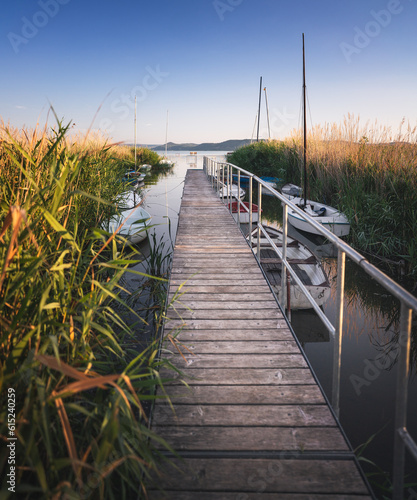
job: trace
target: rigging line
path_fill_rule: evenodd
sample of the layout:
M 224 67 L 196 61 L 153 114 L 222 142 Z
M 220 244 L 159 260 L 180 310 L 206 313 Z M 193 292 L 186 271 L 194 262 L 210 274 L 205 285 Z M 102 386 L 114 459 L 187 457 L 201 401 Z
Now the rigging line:
M 166 192 L 169 193 L 176 189 L 184 183 L 184 181 L 181 181 L 180 183 L 168 191 Z M 161 194 L 157 194 L 153 195 L 149 195 L 146 197 L 150 198 L 155 197 L 159 197 L 160 195 Z
M 151 205 L 154 206 L 166 207 L 166 205 L 157 203 L 153 203 L 152 201 Z M 179 212 L 176 212 L 175 209 L 169 206 L 167 208 L 172 211 L 177 215 L 179 216 Z M 165 217 L 167 216 L 162 216 Z
M 310 122 L 311 126 L 310 130 L 313 131 L 313 127 L 312 116 L 310 106 L 308 92 L 306 87 L 306 94 L 307 98 L 308 110 L 310 118 Z
M 253 140 L 255 132 L 257 121 L 258 114 L 256 114 L 255 119 L 252 135 L 251 140 L 252 143 L 253 141 Z

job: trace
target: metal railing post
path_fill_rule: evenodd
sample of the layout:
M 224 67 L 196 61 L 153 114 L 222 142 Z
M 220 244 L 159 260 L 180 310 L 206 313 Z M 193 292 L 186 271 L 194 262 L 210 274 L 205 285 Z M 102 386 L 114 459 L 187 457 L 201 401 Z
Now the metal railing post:
M 258 185 L 258 225 L 257 246 L 257 254 L 259 262 L 261 262 L 260 249 L 260 240 L 261 232 L 260 227 L 262 224 L 261 211 L 262 213 L 262 186 L 259 182 Z
M 397 392 L 395 418 L 394 452 L 393 475 L 393 500 L 403 500 L 404 476 L 405 454 L 405 443 L 400 433 L 406 426 L 408 387 L 410 350 L 411 340 L 411 332 L 412 310 L 407 307 L 402 301 L 401 304 L 400 330 L 399 337 L 399 355 L 398 359 Z
M 340 407 L 340 386 L 341 364 L 342 337 L 343 331 L 344 290 L 345 284 L 345 260 L 346 254 L 340 249 L 338 249 L 337 274 L 336 319 L 333 356 L 333 369 L 332 392 L 332 406 L 335 413 L 339 418 Z
M 250 245 L 252 245 L 252 237 L 251 237 L 253 225 L 253 213 L 252 209 L 253 197 L 253 180 L 252 176 L 250 176 L 249 181 L 249 227 L 250 241 Z
M 237 205 L 237 218 L 238 226 L 240 229 L 240 199 L 239 197 L 239 202 Z M 240 193 L 240 180 L 241 182 L 240 174 L 240 170 L 237 171 L 238 181 L 238 193 Z
M 401 302 L 401 313 L 399 342 L 398 374 L 396 392 L 396 404 L 393 469 L 393 500 L 402 500 L 404 485 L 405 448 L 409 451 L 412 458 L 417 461 L 417 444 L 406 429 L 407 415 L 408 380 L 410 371 L 409 362 L 411 338 L 411 324 L 413 311 L 417 313 L 417 299 L 374 266 L 358 252 L 328 230 L 290 201 L 274 190 L 270 191 L 283 203 L 283 248 L 281 252 L 265 232 L 266 238 L 282 261 L 282 298 L 281 303 L 285 303 L 286 297 L 290 289 L 288 283 L 285 279 L 285 275 L 298 285 L 309 301 L 311 305 L 334 339 L 332 394 L 332 403 L 335 414 L 339 416 L 340 406 L 341 351 L 342 346 L 345 268 L 346 255 L 372 278 Z M 287 261 L 287 250 L 288 210 L 289 205 L 294 213 L 304 218 L 314 229 L 327 238 L 329 242 L 334 244 L 338 248 L 337 291 L 337 304 L 336 327 L 332 324 L 314 300 L 292 267 Z M 204 164 L 212 167 L 214 187 L 214 172 L 216 171 L 217 193 L 226 186 L 228 198 L 230 196 L 231 178 L 229 168 L 234 169 L 238 172 L 238 189 L 240 190 L 241 173 L 249 176 L 249 196 L 250 206 L 249 210 L 250 234 L 248 238 L 251 248 L 253 244 L 252 232 L 253 222 L 252 206 L 253 202 L 253 179 L 258 183 L 258 221 L 256 225 L 257 231 L 257 258 L 260 263 L 261 236 L 264 232 L 262 225 L 262 180 L 251 173 L 234 165 L 221 163 L 210 159 Z M 238 221 L 240 224 L 240 200 L 238 196 Z M 225 174 L 228 180 L 225 186 Z M 220 165 L 222 178 L 220 178 Z M 287 291 L 285 295 L 285 286 Z
M 288 221 L 288 206 L 285 204 L 283 204 L 283 230 L 282 253 L 282 260 L 286 262 L 287 256 L 287 235 L 288 229 L 287 225 Z M 281 279 L 282 301 L 283 308 L 285 311 L 286 303 L 286 294 L 287 280 L 286 275 L 287 277 L 287 271 L 286 267 L 282 261 Z
M 227 202 L 229 207 L 230 207 L 232 194 L 230 179 L 230 166 L 231 165 L 227 164 Z

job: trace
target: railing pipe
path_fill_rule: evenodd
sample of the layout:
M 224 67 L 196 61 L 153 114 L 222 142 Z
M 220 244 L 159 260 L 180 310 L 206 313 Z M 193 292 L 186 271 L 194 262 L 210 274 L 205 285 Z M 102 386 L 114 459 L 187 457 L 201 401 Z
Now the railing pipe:
M 261 248 L 260 243 L 260 239 L 261 231 L 265 232 L 264 231 L 262 227 L 262 220 L 261 216 L 262 210 L 262 187 L 259 183 L 258 186 L 258 220 L 257 225 L 258 229 L 257 234 L 257 257 L 260 263 L 261 259 L 260 258 L 260 250 Z
M 252 186 L 253 178 L 258 184 L 258 211 L 259 221 L 257 225 L 257 254 L 260 258 L 260 239 L 261 230 L 282 261 L 282 266 L 283 275 L 289 273 L 305 294 L 322 321 L 331 334 L 335 336 L 333 370 L 332 400 L 335 411 L 339 413 L 340 372 L 341 358 L 344 292 L 345 262 L 346 256 L 358 265 L 370 276 L 401 302 L 400 335 L 399 341 L 400 351 L 398 365 L 397 394 L 395 427 L 394 460 L 393 477 L 394 475 L 393 500 L 402 499 L 404 484 L 403 480 L 405 456 L 405 447 L 409 450 L 413 457 L 417 460 L 417 444 L 411 437 L 406 428 L 407 395 L 408 396 L 407 386 L 409 374 L 409 361 L 411 337 L 411 327 L 412 311 L 417 312 L 417 299 L 385 274 L 373 265 L 359 253 L 303 211 L 280 193 L 253 174 L 230 163 L 230 166 L 238 171 L 239 179 L 241 173 L 250 177 L 250 208 L 252 204 Z M 263 187 L 284 204 L 284 233 L 286 229 L 288 213 L 288 207 L 295 213 L 299 215 L 338 249 L 338 269 L 337 308 L 336 329 L 324 314 L 299 279 L 286 259 L 286 245 L 283 246 L 284 252 L 282 254 L 263 229 L 261 224 L 262 192 Z M 217 190 L 219 190 L 219 179 L 218 162 L 212 162 L 217 164 Z M 224 188 L 224 169 L 222 169 L 222 184 Z M 251 236 L 248 243 L 252 246 Z M 281 287 L 284 291 L 284 281 Z
M 395 424 L 394 449 L 393 480 L 393 500 L 403 500 L 404 478 L 405 452 L 405 443 L 403 438 L 406 427 L 407 400 L 408 392 L 409 365 L 411 338 L 411 329 L 412 311 L 403 303 L 401 303 L 401 318 L 399 338 L 399 354 L 398 363 L 397 386 L 396 391 L 397 397 L 396 401 Z
M 261 225 L 259 223 L 258 228 L 262 233 L 270 244 L 271 246 L 282 261 L 282 263 L 300 289 L 310 302 L 312 307 L 315 311 L 328 330 L 331 335 L 335 336 L 335 328 L 318 305 L 304 285 L 287 260 L 284 260 L 282 253 L 269 236 Z M 258 236 L 258 244 L 257 255 L 260 255 L 259 251 L 260 239 Z
M 237 205 L 237 220 L 239 228 L 240 228 L 240 199 L 239 197 L 239 202 Z M 241 180 L 240 174 L 241 175 L 239 170 L 237 171 L 238 181 L 238 193 L 240 192 Z
M 249 244 L 252 249 L 252 238 L 253 218 L 252 206 L 253 200 L 253 180 L 251 176 L 249 179 L 249 204 L 250 202 L 249 211 Z M 258 221 L 259 219 L 259 208 L 258 210 Z
M 282 251 L 282 259 L 286 261 L 287 259 L 287 235 L 288 229 L 287 225 L 288 221 L 288 206 L 285 204 L 283 204 L 283 237 L 282 246 L 283 250 Z M 288 309 L 288 300 L 286 300 L 287 295 L 286 291 L 287 283 L 287 271 L 285 266 L 282 266 L 281 279 L 281 285 L 283 306 L 284 310 L 287 306 Z
M 337 278 L 336 315 L 336 328 L 334 340 L 333 369 L 332 396 L 332 406 L 337 416 L 339 417 L 340 407 L 340 385 L 341 363 L 342 338 L 343 328 L 344 287 L 345 285 L 345 252 L 339 249 L 338 252 Z

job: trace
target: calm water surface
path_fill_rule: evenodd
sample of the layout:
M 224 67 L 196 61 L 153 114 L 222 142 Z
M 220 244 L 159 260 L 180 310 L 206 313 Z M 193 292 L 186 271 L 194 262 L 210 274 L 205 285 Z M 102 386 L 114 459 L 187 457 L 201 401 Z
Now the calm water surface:
M 393 431 L 397 366 L 398 306 L 387 293 L 356 266 L 347 259 L 341 375 L 340 408 L 340 422 L 354 450 L 369 441 L 362 455 L 376 465 L 362 464 L 367 472 L 392 471 Z M 177 226 L 185 175 L 188 168 L 202 168 L 203 156 L 207 155 L 219 161 L 225 161 L 222 152 L 207 152 L 190 155 L 188 151 L 168 155 L 176 164 L 166 175 L 155 178 L 144 188 L 144 207 L 151 213 L 154 226 L 155 240 L 150 240 L 164 245 L 164 252 L 172 251 Z M 333 339 L 312 311 L 292 311 L 292 326 L 327 396 L 331 398 L 333 350 Z M 328 245 L 316 240 L 308 245 L 323 257 L 323 263 L 333 286 L 331 297 L 323 308 L 334 325 L 336 314 L 335 305 L 337 264 Z M 417 335 L 414 331 L 412 376 L 409 382 L 408 427 L 413 437 L 417 440 L 417 385 L 416 374 L 417 352 Z M 263 196 L 266 217 L 273 220 L 278 206 Z M 407 470 L 410 479 L 417 483 L 417 465 L 408 457 Z M 409 486 L 409 498 L 417 498 L 417 486 Z M 146 255 L 148 242 L 141 247 Z M 376 489 L 378 497 L 383 498 Z

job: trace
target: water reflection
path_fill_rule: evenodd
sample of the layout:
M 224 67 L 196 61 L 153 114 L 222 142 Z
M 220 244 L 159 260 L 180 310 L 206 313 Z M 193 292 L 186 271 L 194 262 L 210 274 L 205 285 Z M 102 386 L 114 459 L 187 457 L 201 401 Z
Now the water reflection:
M 399 312 L 398 304 L 387 292 L 356 265 L 347 258 L 341 377 L 340 421 L 354 449 L 374 437 L 364 450 L 364 456 L 390 474 L 392 467 L 393 431 L 396 385 Z M 141 247 L 144 261 L 136 268 L 144 272 L 148 269 L 151 247 L 161 241 L 165 242 L 164 253 L 172 252 L 178 221 L 184 179 L 187 168 L 202 168 L 203 152 L 188 160 L 189 152 L 169 156 L 176 164 L 170 171 L 149 177 L 142 192 L 144 208 L 152 215 L 155 242 L 152 238 Z M 332 366 L 334 342 L 314 311 L 292 311 L 292 326 L 324 390 L 330 399 L 331 394 Z M 310 237 L 290 228 L 289 234 L 308 246 L 322 261 L 332 285 L 332 294 L 323 308 L 330 320 L 335 324 L 336 314 L 335 304 L 337 269 L 335 248 L 320 237 Z M 415 323 L 413 327 L 412 352 L 413 373 L 409 383 L 408 426 L 412 436 L 417 437 L 417 332 Z M 262 218 L 269 224 L 280 227 L 282 210 L 280 202 L 270 197 L 262 196 Z M 139 306 L 144 303 L 147 309 L 146 318 L 150 329 L 156 326 L 155 303 L 151 297 L 151 282 L 136 300 Z M 410 477 L 417 476 L 415 462 L 409 461 L 406 466 Z M 129 277 L 130 285 L 134 291 L 139 285 L 138 277 Z M 209 153 L 216 159 L 222 161 L 221 153 Z M 375 472 L 375 467 L 363 464 L 368 472 Z M 376 481 L 382 482 L 381 475 Z
M 377 498 L 383 498 L 382 484 L 390 485 L 392 467 L 396 390 L 400 309 L 399 302 L 356 264 L 347 259 L 346 264 L 340 395 L 340 421 L 354 449 L 366 443 L 362 455 L 371 462 L 362 464 L 366 472 L 376 474 L 372 480 Z M 332 387 L 334 340 L 313 311 L 292 311 L 292 326 L 329 400 L 331 399 Z M 299 232 L 289 224 L 287 233 L 310 248 L 313 253 L 321 259 L 332 286 L 331 297 L 322 308 L 333 324 L 336 324 L 337 249 L 322 237 Z M 411 344 L 411 373 L 408 387 L 409 393 L 407 412 L 407 424 L 410 435 L 417 438 L 417 322 L 414 317 Z M 279 200 L 262 197 L 262 220 L 272 225 L 282 227 L 282 208 Z M 409 456 L 406 462 L 406 481 L 417 482 L 417 466 Z

